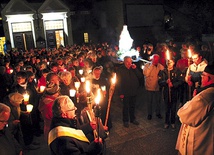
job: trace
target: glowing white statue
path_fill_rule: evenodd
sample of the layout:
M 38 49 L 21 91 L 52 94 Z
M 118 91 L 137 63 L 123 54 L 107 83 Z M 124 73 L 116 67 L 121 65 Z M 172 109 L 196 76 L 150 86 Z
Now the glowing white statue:
M 125 25 L 124 24 L 123 29 L 120 36 L 119 45 L 119 50 L 118 54 L 120 59 L 123 60 L 125 56 L 136 57 L 136 60 L 139 56 L 139 52 L 134 49 L 131 49 L 131 48 L 133 44 L 133 39 L 131 37 L 127 28 L 127 25 Z

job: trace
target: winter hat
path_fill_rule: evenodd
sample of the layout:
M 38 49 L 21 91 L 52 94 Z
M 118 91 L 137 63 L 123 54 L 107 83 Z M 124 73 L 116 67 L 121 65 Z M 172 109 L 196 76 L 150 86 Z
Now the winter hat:
M 7 96 L 9 97 L 10 101 L 17 105 L 21 104 L 24 98 L 23 95 L 17 92 L 13 93 L 12 93 Z
M 47 83 L 46 90 L 46 94 L 51 95 L 55 94 L 60 91 L 60 89 L 59 85 L 53 83 L 49 83 L 48 85 Z

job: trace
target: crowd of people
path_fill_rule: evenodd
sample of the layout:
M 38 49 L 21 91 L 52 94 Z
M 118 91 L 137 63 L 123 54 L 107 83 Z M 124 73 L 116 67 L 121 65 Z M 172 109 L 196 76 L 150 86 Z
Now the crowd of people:
M 13 142 L 14 150 L 14 154 L 22 154 L 23 150 L 28 149 L 39 149 L 39 137 L 44 133 L 44 139 L 49 147 L 52 154 L 102 154 L 105 146 L 105 139 L 112 127 L 111 113 L 107 114 L 108 104 L 112 98 L 112 93 L 109 93 L 112 83 L 111 79 L 116 72 L 117 80 L 114 95 L 117 95 L 121 100 L 123 107 L 121 110 L 123 124 L 125 128 L 129 128 L 129 122 L 135 125 L 140 124 L 135 115 L 135 106 L 137 94 L 140 87 L 145 88 L 147 98 L 141 102 L 146 102 L 148 109 L 147 117 L 148 121 L 152 119 L 154 111 L 158 119 L 163 119 L 160 108 L 160 104 L 162 99 L 164 100 L 165 110 L 165 124 L 163 125 L 165 129 L 170 128 L 175 129 L 175 119 L 178 107 L 182 109 L 187 101 L 193 102 L 196 96 L 202 93 L 204 89 L 203 80 L 204 70 L 211 75 L 213 72 L 207 69 L 212 63 L 212 54 L 205 45 L 200 46 L 191 42 L 183 43 L 180 49 L 175 43 L 159 43 L 155 46 L 149 42 L 145 42 L 141 47 L 136 47 L 142 61 L 136 62 L 134 57 L 127 56 L 121 61 L 116 54 L 119 50 L 117 45 L 111 46 L 106 43 L 95 45 L 76 45 L 64 47 L 57 49 L 32 49 L 28 51 L 14 50 L 8 51 L 6 55 L 1 55 L 0 60 L 0 81 L 1 85 L 0 90 L 0 116 L 1 132 L 0 143 L 8 144 Z M 27 104 L 32 104 L 34 109 L 30 112 L 27 111 Z M 182 110 L 179 110 L 179 115 L 183 121 L 189 126 L 192 126 L 182 118 Z M 29 94 L 29 100 L 25 100 L 24 94 Z M 1 155 L 5 151 L 1 147 L 0 151 Z M 41 128 L 41 122 L 44 122 L 44 129 Z M 100 94 L 100 101 L 95 100 Z M 72 89 L 76 94 L 71 94 Z M 10 141 L 5 137 L 10 137 Z M 98 108 L 97 101 L 100 106 Z

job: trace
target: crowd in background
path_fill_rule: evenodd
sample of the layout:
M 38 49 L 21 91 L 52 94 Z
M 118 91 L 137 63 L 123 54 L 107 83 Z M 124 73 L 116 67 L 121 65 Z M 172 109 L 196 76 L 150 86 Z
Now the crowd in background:
M 8 119 L 13 126 L 10 131 L 21 145 L 29 148 L 36 149 L 36 144 L 31 143 L 44 132 L 44 139 L 48 142 L 48 134 L 53 116 L 52 109 L 55 99 L 61 95 L 65 95 L 70 96 L 76 108 L 77 116 L 83 124 L 84 115 L 82 112 L 87 105 L 88 101 L 88 95 L 85 89 L 85 81 L 89 79 L 92 85 L 91 101 L 96 94 L 98 88 L 105 86 L 105 90 L 102 89 L 103 100 L 101 106 L 102 115 L 101 119 L 103 125 L 105 120 L 109 91 L 111 83 L 111 79 L 114 73 L 120 73 L 123 60 L 120 60 L 117 54 L 119 50 L 118 45 L 109 45 L 105 43 L 94 45 L 76 45 L 64 47 L 57 49 L 32 49 L 28 51 L 14 50 L 8 51 L 6 55 L 1 55 L 0 60 L 0 102 L 8 105 L 15 114 L 13 118 Z M 169 114 L 171 109 L 175 117 L 176 104 L 179 103 L 181 107 L 189 98 L 188 86 L 194 86 L 190 82 L 192 79 L 186 75 L 190 65 L 196 63 L 188 54 L 188 50 L 191 50 L 192 54 L 196 53 L 199 58 L 207 64 L 212 64 L 213 58 L 212 48 L 204 44 L 200 45 L 194 42 L 188 42 L 182 43 L 180 47 L 172 41 L 165 43 L 158 43 L 155 45 L 149 42 L 142 43 L 142 46 L 134 47 L 138 52 L 143 60 L 136 62 L 134 57 L 132 61 L 136 66 L 137 70 L 142 74 L 139 79 L 139 85 L 145 88 L 151 94 L 157 91 L 166 103 L 165 128 L 168 128 L 170 124 Z M 146 73 L 146 68 L 150 68 L 150 64 L 154 64 L 154 66 L 161 65 L 160 69 L 155 73 L 157 77 L 157 83 L 154 84 L 155 88 L 158 85 L 157 89 L 149 88 L 146 86 L 149 75 L 148 70 Z M 34 107 L 29 120 L 29 115 L 26 111 L 26 106 L 21 96 L 26 93 L 30 94 L 29 101 Z M 80 82 L 80 88 L 73 99 L 70 95 L 69 89 L 76 89 L 75 82 Z M 114 94 L 125 100 L 124 95 L 121 93 L 117 86 Z M 152 120 L 152 109 L 148 105 L 148 120 Z M 110 116 L 108 121 L 106 130 L 110 130 L 112 125 Z M 176 66 L 176 71 L 171 72 L 171 81 L 166 70 L 171 70 Z M 165 95 L 170 91 L 166 89 L 171 89 L 171 96 L 161 96 L 161 92 L 165 91 Z M 162 120 L 160 109 L 156 109 L 156 116 Z M 138 126 L 138 123 L 133 115 L 131 122 Z M 128 127 L 127 118 L 123 118 L 124 127 Z M 171 59 L 167 61 L 167 50 L 170 53 Z M 44 129 L 41 129 L 40 122 L 44 120 Z M 173 107 L 167 106 L 169 102 L 175 102 Z M 172 117 L 171 122 L 172 127 L 174 128 L 175 121 Z M 40 86 L 47 87 L 43 93 Z M 172 88 L 175 83 L 177 84 L 176 89 Z M 154 62 L 157 56 L 159 62 Z M 192 96 L 195 86 L 191 93 Z M 162 69 L 162 73 L 158 72 Z M 147 102 L 153 102 L 151 100 Z

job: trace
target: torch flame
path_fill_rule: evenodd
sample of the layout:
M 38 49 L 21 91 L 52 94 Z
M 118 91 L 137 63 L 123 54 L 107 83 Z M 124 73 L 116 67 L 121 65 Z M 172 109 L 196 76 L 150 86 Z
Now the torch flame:
M 189 48 L 188 50 L 188 57 L 191 58 L 192 56 L 191 50 Z
M 86 92 L 89 93 L 90 91 L 90 83 L 87 79 L 86 84 Z
M 97 95 L 95 99 L 95 103 L 98 105 L 101 99 L 101 93 L 99 88 L 97 91 Z
M 169 60 L 170 60 L 170 54 L 168 49 L 166 52 L 166 59 Z
M 114 84 L 116 83 L 116 74 L 115 72 L 114 76 L 111 81 L 113 85 Z

